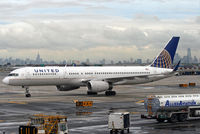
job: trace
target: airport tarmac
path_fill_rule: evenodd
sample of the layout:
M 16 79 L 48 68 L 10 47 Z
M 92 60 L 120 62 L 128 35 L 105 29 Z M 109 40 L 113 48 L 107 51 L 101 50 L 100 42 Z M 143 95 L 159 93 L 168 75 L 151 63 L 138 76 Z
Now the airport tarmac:
M 144 99 L 146 95 L 163 94 L 179 94 L 196 93 L 200 93 L 200 76 L 176 76 L 158 81 L 156 82 L 138 85 L 121 86 L 113 87 L 117 94 L 116 96 L 108 97 L 101 93 L 96 96 L 87 96 L 86 93 L 87 89 L 84 87 L 73 91 L 63 92 L 57 91 L 56 87 L 45 86 L 43 87 L 31 87 L 30 90 L 32 97 L 27 99 L 24 95 L 25 90 L 20 87 L 15 87 L 4 85 L 1 81 L 3 77 L 7 75 L 6 73 L 0 73 L 0 134 L 4 132 L 7 134 L 18 134 L 18 126 L 27 124 L 30 117 L 34 114 L 40 113 L 53 115 L 56 114 L 66 115 L 68 119 L 69 134 L 82 134 L 86 133 L 93 134 L 104 134 L 109 133 L 107 122 L 108 118 L 109 111 L 127 111 L 131 112 L 131 122 L 130 133 L 135 134 L 181 134 L 186 134 L 191 133 L 193 134 L 200 133 L 200 121 L 189 121 L 182 123 L 163 123 L 159 124 L 154 120 L 150 120 L 140 119 L 140 115 L 146 112 L 142 104 L 137 102 Z M 86 108 L 84 109 L 78 108 L 77 109 L 73 100 L 91 100 L 95 103 L 92 108 Z M 194 82 L 198 85 L 195 87 L 180 88 L 178 84 L 184 83 Z

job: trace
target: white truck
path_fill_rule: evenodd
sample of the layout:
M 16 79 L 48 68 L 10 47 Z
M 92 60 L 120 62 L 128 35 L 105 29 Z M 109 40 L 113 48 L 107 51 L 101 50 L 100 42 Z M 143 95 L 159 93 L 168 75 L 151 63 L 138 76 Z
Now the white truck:
M 129 112 L 118 112 L 116 113 L 110 113 L 109 116 L 108 123 L 108 127 L 110 130 L 110 134 L 115 133 L 121 132 L 119 133 L 123 134 L 124 133 L 124 129 L 125 131 L 126 129 L 129 134 L 130 120 L 130 116 Z
M 166 120 L 170 122 L 174 123 L 179 121 L 182 122 L 187 120 L 200 119 L 200 94 L 174 94 L 170 95 L 158 95 L 148 96 L 144 101 L 145 110 L 146 108 L 148 113 L 147 115 L 141 115 L 141 118 L 154 119 L 155 119 L 159 122 L 163 122 Z

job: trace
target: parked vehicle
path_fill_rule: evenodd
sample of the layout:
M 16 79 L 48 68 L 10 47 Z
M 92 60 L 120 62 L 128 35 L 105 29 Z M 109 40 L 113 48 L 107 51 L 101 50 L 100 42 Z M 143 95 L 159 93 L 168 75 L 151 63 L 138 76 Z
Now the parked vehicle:
M 146 108 L 148 113 L 147 115 L 141 115 L 141 118 L 151 119 L 155 119 L 159 122 L 163 122 L 167 120 L 167 121 L 175 123 L 176 122 L 182 122 L 187 120 L 200 119 L 200 94 L 178 94 L 174 95 L 156 95 L 147 97 L 144 101 L 145 110 Z

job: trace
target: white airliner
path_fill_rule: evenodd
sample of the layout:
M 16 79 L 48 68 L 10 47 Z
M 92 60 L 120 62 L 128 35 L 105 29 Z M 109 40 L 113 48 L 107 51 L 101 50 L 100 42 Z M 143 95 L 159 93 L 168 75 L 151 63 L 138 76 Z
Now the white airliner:
M 57 66 L 51 67 L 25 67 L 17 69 L 11 72 L 8 76 L 3 79 L 3 83 L 14 86 L 21 86 L 25 89 L 25 93 L 26 97 L 30 97 L 29 88 L 31 86 L 45 86 L 49 85 L 56 86 L 59 91 L 68 91 L 80 88 L 81 86 L 85 86 L 88 88 L 87 95 L 93 95 L 104 91 L 107 96 L 115 95 L 117 93 L 114 91 L 112 91 L 113 86 L 118 85 L 124 85 L 137 84 L 151 82 L 175 75 L 178 65 L 173 69 L 172 68 L 173 61 L 174 57 L 179 41 L 179 37 L 173 37 L 169 42 L 161 53 L 154 60 L 151 65 L 145 66 L 121 66 L 91 67 L 58 67 Z

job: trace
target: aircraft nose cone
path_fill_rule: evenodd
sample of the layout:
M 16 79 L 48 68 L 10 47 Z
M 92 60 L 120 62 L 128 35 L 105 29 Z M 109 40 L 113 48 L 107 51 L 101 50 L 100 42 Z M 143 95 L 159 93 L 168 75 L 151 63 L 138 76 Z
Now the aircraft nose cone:
M 9 79 L 10 78 L 6 77 L 1 81 L 5 84 L 9 84 Z

